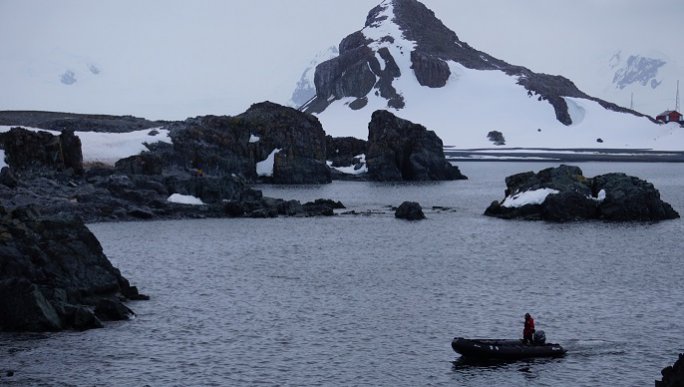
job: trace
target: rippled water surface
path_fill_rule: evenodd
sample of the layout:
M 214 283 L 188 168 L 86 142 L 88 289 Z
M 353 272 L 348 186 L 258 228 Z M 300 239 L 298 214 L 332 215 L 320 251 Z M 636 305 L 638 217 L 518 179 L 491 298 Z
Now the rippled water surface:
M 109 323 L 105 329 L 40 335 L 0 335 L 0 369 L 16 370 L 14 377 L 0 376 L 0 383 L 35 385 L 324 385 L 597 386 L 651 386 L 663 368 L 684 351 L 684 277 L 681 248 L 684 231 L 681 220 L 649 224 L 609 224 L 597 222 L 566 224 L 508 221 L 481 216 L 490 201 L 502 198 L 505 175 L 550 166 L 546 164 L 461 163 L 469 181 L 408 185 L 343 182 L 317 187 L 259 187 L 269 196 L 307 200 L 323 197 L 341 200 L 351 210 L 366 214 L 304 219 L 292 218 L 115 223 L 90 225 L 111 260 L 131 282 L 153 299 L 129 304 L 138 313 L 134 321 Z M 453 336 L 507 338 L 521 336 L 523 313 L 531 312 L 549 340 L 561 343 L 570 351 L 565 358 L 489 365 L 465 365 L 449 347 Z M 684 213 L 684 181 L 681 164 L 579 164 L 587 176 L 619 170 L 651 181 L 679 213 Z M 415 223 L 396 220 L 388 207 L 406 200 L 420 201 L 429 220 Z

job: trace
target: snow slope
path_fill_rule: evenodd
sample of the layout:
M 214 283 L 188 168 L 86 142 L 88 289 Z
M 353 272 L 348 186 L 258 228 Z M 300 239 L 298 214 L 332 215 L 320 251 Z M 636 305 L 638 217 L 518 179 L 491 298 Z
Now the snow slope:
M 393 5 L 390 0 L 382 2 L 384 20 L 364 28 L 363 34 L 374 41 L 370 46 L 375 51 L 383 47 L 388 48 L 400 69 L 402 75 L 394 80 L 393 86 L 404 98 L 407 106 L 398 110 L 387 107 L 387 100 L 377 95 L 374 90 L 368 94 L 368 104 L 360 110 L 351 110 L 348 105 L 356 98 L 345 98 L 334 102 L 321 113 L 317 115 L 327 133 L 336 136 L 351 136 L 367 139 L 367 128 L 372 112 L 378 109 L 387 109 L 402 118 L 421 124 L 437 133 L 444 143 L 459 148 L 492 148 L 494 144 L 486 137 L 489 132 L 495 130 L 502 132 L 506 140 L 506 147 L 573 148 L 641 148 L 657 150 L 684 150 L 684 129 L 676 125 L 656 125 L 646 118 L 607 110 L 591 100 L 566 98 L 573 121 L 573 125 L 565 126 L 556 119 L 553 107 L 546 101 L 539 101 L 535 95 L 529 95 L 525 88 L 517 84 L 518 79 L 496 70 L 472 70 L 452 61 L 448 63 L 451 74 L 446 86 L 441 88 L 421 87 L 411 67 L 410 55 L 416 43 L 406 39 L 394 21 Z M 393 43 L 383 37 L 394 37 Z
M 660 51 L 651 49 L 638 52 L 623 50 L 619 50 L 596 61 L 598 67 L 594 74 L 589 74 L 588 78 L 593 78 L 592 82 L 585 82 L 585 88 L 587 92 L 626 107 L 633 106 L 633 109 L 648 115 L 655 116 L 666 110 L 675 109 L 676 85 L 678 80 L 684 80 L 684 70 L 674 58 Z
M 109 165 L 114 165 L 118 160 L 138 154 L 148 149 L 144 144 L 159 142 L 172 143 L 168 130 L 157 128 L 154 128 L 125 133 L 75 132 L 75 135 L 81 139 L 83 158 L 84 163 L 100 162 Z M 48 132 L 54 135 L 59 135 L 61 132 L 34 128 L 22 127 L 25 129 L 35 131 L 43 131 Z M 0 126 L 0 133 L 9 131 L 13 126 Z

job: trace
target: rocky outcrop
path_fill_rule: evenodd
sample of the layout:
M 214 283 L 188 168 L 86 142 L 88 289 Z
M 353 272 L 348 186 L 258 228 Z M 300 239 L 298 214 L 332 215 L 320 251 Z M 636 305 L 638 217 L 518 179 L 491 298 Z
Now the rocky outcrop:
M 132 312 L 122 304 L 122 300 L 148 299 L 139 293 L 106 258 L 98 241 L 79 219 L 72 217 L 44 218 L 31 208 L 11 211 L 0 208 L 0 295 L 0 331 L 55 331 L 65 329 L 89 329 L 103 326 L 101 321 L 126 319 Z M 103 303 L 126 312 L 116 314 L 98 313 L 98 306 Z
M 234 117 L 207 116 L 194 118 L 171 126 L 172 150 L 164 147 L 154 150 L 166 163 L 176 165 L 181 168 L 200 170 L 205 174 L 221 176 L 236 174 L 241 175 L 252 181 L 257 179 L 256 164 L 266 159 L 274 150 L 279 149 L 274 160 L 273 175 L 268 178 L 276 184 L 296 184 L 327 183 L 331 181 L 330 171 L 326 164 L 326 147 L 325 134 L 318 120 L 313 116 L 293 109 L 268 102 L 253 105 L 244 113 Z
M 679 354 L 678 360 L 671 366 L 667 366 L 661 371 L 662 379 L 659 381 L 655 380 L 655 387 L 684 387 L 684 353 L 681 354 Z
M 80 139 L 74 135 L 73 130 L 65 130 L 58 136 L 42 131 L 34 132 L 16 126 L 5 133 L 0 133 L 0 143 L 5 150 L 6 160 L 13 170 L 19 174 L 43 169 L 58 170 L 70 169 L 80 174 L 83 170 L 83 159 Z
M 332 162 L 332 167 L 345 167 L 353 164 L 353 159 L 358 156 L 366 153 L 367 147 L 367 141 L 351 137 L 338 137 L 326 136 L 326 159 Z
M 508 219 L 543 220 L 558 222 L 593 219 L 609 221 L 655 221 L 679 218 L 679 214 L 667 203 L 663 202 L 658 191 L 652 184 L 638 178 L 619 173 L 611 173 L 590 178 L 584 177 L 580 168 L 573 166 L 562 165 L 555 168 L 548 168 L 537 173 L 527 172 L 506 177 L 505 199 L 500 202 L 495 200 L 485 211 L 485 215 Z
M 125 173 L 113 168 L 94 168 L 88 168 L 82 176 L 55 172 L 22 177 L 13 188 L 0 183 L 0 204 L 10 209 L 36 206 L 47 216 L 60 217 L 71 214 L 89 222 L 159 219 L 242 217 L 289 216 L 305 216 L 332 215 L 332 211 L 322 211 L 317 208 L 309 208 L 296 201 L 295 209 L 283 209 L 284 200 L 263 197 L 260 191 L 252 189 L 246 180 L 238 176 L 221 176 L 201 175 L 178 171 L 158 175 Z M 174 193 L 199 199 L 204 204 L 196 205 L 184 204 L 168 201 Z
M 367 102 L 366 96 L 375 88 L 383 98 L 388 100 L 388 107 L 400 109 L 405 106 L 404 99 L 396 90 L 393 85 L 393 80 L 402 75 L 399 67 L 388 49 L 382 48 L 377 51 L 378 56 L 385 62 L 381 65 L 374 52 L 368 45 L 370 42 L 360 30 L 344 38 L 339 45 L 339 56 L 317 65 L 314 80 L 316 91 L 316 97 L 313 102 L 306 107 L 307 112 L 315 113 L 323 111 L 334 100 L 346 97 L 356 97 L 357 99 L 350 104 L 350 108 L 361 109 Z M 368 24 L 374 22 L 369 14 Z
M 399 118 L 387 111 L 381 110 L 373 113 L 369 126 L 368 149 L 366 157 L 369 177 L 373 180 L 380 181 L 414 181 L 467 179 L 460 172 L 458 167 L 453 166 L 444 158 L 443 143 L 434 132 L 428 130 L 424 127 Z
M 419 203 L 406 201 L 401 204 L 395 211 L 395 217 L 399 219 L 403 219 L 411 221 L 422 220 L 426 218 Z

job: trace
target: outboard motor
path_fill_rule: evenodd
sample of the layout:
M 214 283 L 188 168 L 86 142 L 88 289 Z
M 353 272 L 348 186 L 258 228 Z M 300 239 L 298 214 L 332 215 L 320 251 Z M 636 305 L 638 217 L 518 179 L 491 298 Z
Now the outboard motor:
M 536 345 L 544 345 L 546 341 L 546 339 L 545 332 L 541 330 L 536 330 L 533 336 L 533 343 Z

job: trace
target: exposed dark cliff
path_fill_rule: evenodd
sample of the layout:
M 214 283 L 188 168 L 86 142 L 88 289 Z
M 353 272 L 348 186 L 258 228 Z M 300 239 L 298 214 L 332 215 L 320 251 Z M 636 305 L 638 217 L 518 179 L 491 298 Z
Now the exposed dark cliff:
M 102 321 L 127 319 L 132 312 L 121 303 L 122 299 L 145 299 L 106 258 L 98 241 L 79 219 L 71 217 L 43 218 L 33 209 L 20 209 L 8 212 L 0 206 L 0 295 L 0 330 L 11 331 L 55 331 L 65 329 L 85 329 L 101 327 Z
M 397 117 L 388 111 L 381 110 L 373 113 L 369 126 L 368 147 L 366 158 L 369 176 L 372 180 L 383 181 L 403 181 L 448 180 L 467 179 L 460 172 L 458 168 L 452 165 L 445 159 L 443 151 L 443 143 L 435 133 L 418 124 L 415 124 Z

